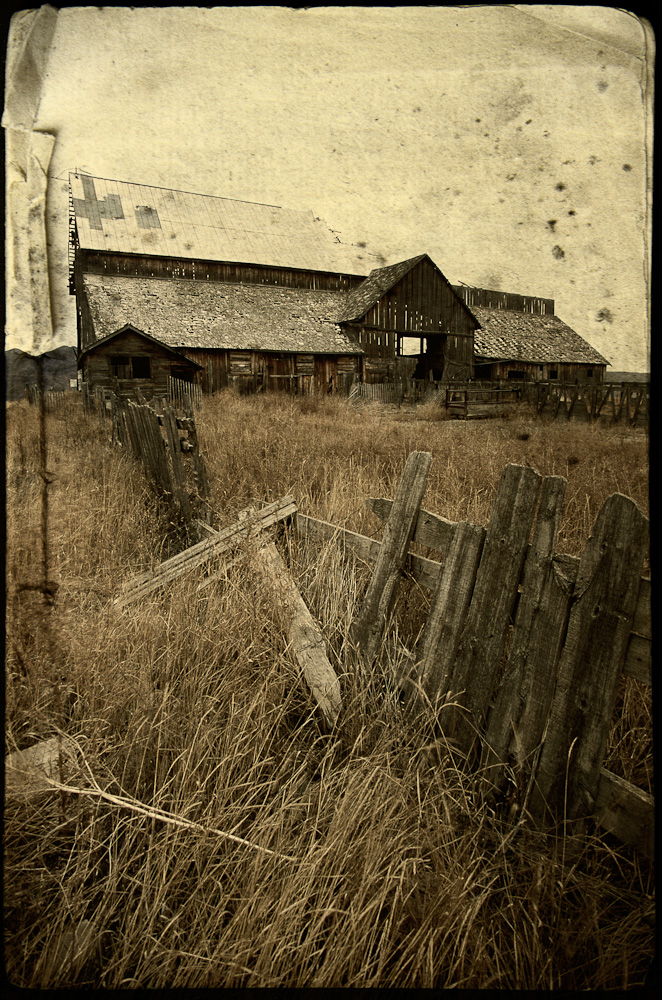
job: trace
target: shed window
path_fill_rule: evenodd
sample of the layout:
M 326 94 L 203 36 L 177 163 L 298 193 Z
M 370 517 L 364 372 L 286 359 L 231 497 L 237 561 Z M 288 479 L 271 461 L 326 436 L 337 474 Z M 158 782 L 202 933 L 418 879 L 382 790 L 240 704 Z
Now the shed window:
M 151 377 L 151 371 L 150 358 L 146 356 L 137 356 L 131 357 L 123 355 L 117 355 L 110 358 L 112 375 L 117 378 L 122 379 L 147 379 Z
M 586 373 L 586 377 L 588 378 L 592 378 L 593 376 L 593 369 L 591 368 L 587 368 Z
M 549 374 L 549 378 L 552 380 L 558 379 L 558 369 L 550 369 Z

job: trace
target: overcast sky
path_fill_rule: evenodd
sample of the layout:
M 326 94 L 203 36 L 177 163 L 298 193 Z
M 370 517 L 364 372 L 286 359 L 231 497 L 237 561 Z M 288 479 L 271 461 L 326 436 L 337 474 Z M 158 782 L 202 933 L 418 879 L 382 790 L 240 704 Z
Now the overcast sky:
M 648 369 L 646 228 L 647 146 L 646 79 L 651 43 L 637 17 L 609 7 L 490 5 L 470 7 L 321 7 L 300 10 L 282 7 L 60 8 L 36 128 L 57 133 L 50 169 L 49 218 L 56 343 L 75 343 L 75 312 L 66 288 L 67 174 L 77 168 L 99 176 L 312 210 L 348 241 L 362 241 L 392 262 L 426 251 L 451 281 L 554 298 L 557 313 L 609 359 L 616 370 Z

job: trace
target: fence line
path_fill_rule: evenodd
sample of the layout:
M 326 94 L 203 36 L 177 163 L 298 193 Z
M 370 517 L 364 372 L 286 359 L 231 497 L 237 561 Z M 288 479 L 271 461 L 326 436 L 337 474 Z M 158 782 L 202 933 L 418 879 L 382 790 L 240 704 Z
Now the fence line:
M 59 390 L 48 390 L 40 391 L 39 386 L 35 385 L 30 385 L 25 387 L 25 395 L 31 405 L 42 406 L 48 412 L 54 412 L 66 405 L 68 400 L 77 398 L 76 391 L 71 389 Z
M 543 477 L 530 468 L 510 465 L 504 471 L 488 528 L 445 520 L 416 506 L 427 471 L 416 452 L 407 462 L 417 464 L 415 496 L 410 495 L 408 468 L 394 500 L 371 500 L 370 507 L 386 521 L 382 542 L 297 513 L 293 524 L 298 533 L 314 540 L 335 539 L 364 559 L 375 561 L 373 580 L 352 632 L 368 662 L 374 654 L 395 599 L 394 578 L 400 579 L 404 569 L 433 592 L 428 617 L 417 650 L 411 654 L 412 672 L 399 680 L 414 707 L 422 699 L 436 704 L 441 727 L 463 760 L 480 766 L 480 791 L 488 797 L 513 803 L 540 825 L 567 823 L 580 830 L 587 817 L 651 857 L 653 851 L 654 797 L 602 767 L 620 679 L 624 675 L 651 684 L 651 640 L 650 581 L 641 576 L 648 540 L 648 520 L 629 498 L 616 494 L 605 501 L 580 559 L 555 554 L 556 537 L 567 482 L 560 477 Z M 439 552 L 443 563 L 402 549 L 396 539 L 404 537 Z
M 537 414 L 553 419 L 579 417 L 594 422 L 599 419 L 608 420 L 612 423 L 624 422 L 629 426 L 648 425 L 650 406 L 650 383 L 612 383 L 606 382 L 595 384 L 586 383 L 524 382 L 522 386 L 524 400 L 534 405 Z
M 189 405 L 195 408 L 199 408 L 202 404 L 202 387 L 197 383 L 188 382 L 169 375 L 168 380 L 168 389 L 166 399 L 170 405 L 182 407 Z

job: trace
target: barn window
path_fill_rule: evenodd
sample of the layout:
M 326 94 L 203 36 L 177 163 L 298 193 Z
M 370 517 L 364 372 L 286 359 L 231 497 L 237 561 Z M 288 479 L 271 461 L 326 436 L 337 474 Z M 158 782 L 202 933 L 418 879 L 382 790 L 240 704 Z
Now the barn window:
M 549 374 L 549 378 L 552 380 L 558 379 L 559 375 L 558 374 L 558 369 L 550 369 Z
M 134 379 L 149 379 L 151 376 L 151 371 L 150 358 L 146 356 L 137 356 L 132 358 L 132 375 Z
M 110 357 L 111 370 L 114 377 L 120 379 L 147 379 L 151 377 L 151 371 L 150 358 L 146 356 L 137 356 L 131 357 L 123 355 L 119 355 Z
M 127 356 L 114 356 L 110 358 L 113 377 L 124 379 L 132 377 L 131 376 L 130 358 Z
M 591 368 L 587 368 L 586 373 L 586 377 L 588 378 L 592 378 L 593 376 L 593 369 Z

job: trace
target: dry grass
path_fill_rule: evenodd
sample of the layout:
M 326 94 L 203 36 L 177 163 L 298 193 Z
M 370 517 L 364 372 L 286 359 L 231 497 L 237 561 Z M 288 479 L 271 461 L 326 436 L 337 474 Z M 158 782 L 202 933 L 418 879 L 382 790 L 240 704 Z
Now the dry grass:
M 535 989 L 628 989 L 642 985 L 653 957 L 653 867 L 616 842 L 593 834 L 579 848 L 503 822 L 479 801 L 447 751 L 432 716 L 411 722 L 392 688 L 388 651 L 368 674 L 353 653 L 347 634 L 370 572 L 329 545 L 307 548 L 290 538 L 288 558 L 299 586 L 322 629 L 343 689 L 343 714 L 333 734 L 323 733 L 286 641 L 286 628 L 260 584 L 252 551 L 218 583 L 195 595 L 196 579 L 186 579 L 125 612 L 111 604 L 122 580 L 160 558 L 170 532 L 140 474 L 107 444 L 101 429 L 77 409 L 48 417 L 49 576 L 59 585 L 53 599 L 42 593 L 42 497 L 36 413 L 20 403 L 7 408 L 8 496 L 6 738 L 9 752 L 61 731 L 75 742 L 81 771 L 68 780 L 90 794 L 46 795 L 28 804 L 7 800 L 5 815 L 5 961 L 11 983 L 25 987 L 397 987 Z M 434 459 L 424 505 L 448 517 L 486 524 L 504 464 L 517 461 L 569 478 L 561 547 L 577 555 L 606 495 L 623 491 L 647 510 L 647 441 L 640 433 L 514 419 L 463 424 L 369 406 L 353 409 L 339 399 L 240 398 L 227 393 L 206 402 L 197 420 L 219 526 L 230 523 L 247 504 L 292 493 L 302 511 L 371 535 L 380 525 L 362 502 L 369 495 L 392 496 L 410 450 L 432 450 Z M 612 763 L 640 770 L 649 705 L 642 690 L 624 691 L 625 719 L 612 738 Z M 425 616 L 425 594 L 403 594 L 397 621 L 407 642 Z M 90 926 L 93 945 L 78 961 L 64 962 L 56 949 L 68 930 Z

